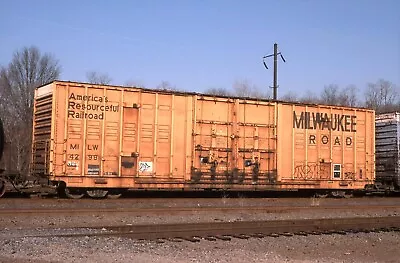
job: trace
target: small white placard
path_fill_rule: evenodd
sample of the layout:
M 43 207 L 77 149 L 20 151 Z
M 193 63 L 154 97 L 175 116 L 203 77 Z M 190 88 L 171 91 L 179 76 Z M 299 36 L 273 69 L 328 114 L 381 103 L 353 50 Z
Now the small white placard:
M 153 170 L 153 162 L 148 162 L 140 161 L 139 164 L 139 172 L 152 172 Z

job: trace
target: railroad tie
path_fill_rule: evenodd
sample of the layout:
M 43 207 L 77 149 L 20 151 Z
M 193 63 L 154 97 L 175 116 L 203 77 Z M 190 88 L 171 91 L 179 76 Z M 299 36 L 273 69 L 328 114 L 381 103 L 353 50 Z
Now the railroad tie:
M 169 241 L 176 242 L 182 242 L 184 239 L 180 237 L 175 237 L 173 238 L 168 238 Z
M 200 239 L 197 237 L 183 237 L 184 240 L 192 242 L 200 242 Z
M 240 239 L 249 239 L 250 237 L 250 236 L 242 234 L 238 234 L 240 235 L 232 235 L 232 237 Z
M 379 233 L 382 232 L 387 232 L 382 228 L 374 228 L 370 230 L 372 231 L 371 232 Z
M 226 235 L 218 235 L 214 237 L 217 237 L 215 238 L 225 241 L 230 241 L 231 239 L 232 238 Z
M 159 244 L 164 243 L 167 241 L 167 240 L 163 238 L 159 238 L 154 241 L 157 243 L 161 243 Z
M 252 237 L 257 238 L 263 238 L 266 236 L 264 234 L 260 233 L 254 233 L 249 235 Z

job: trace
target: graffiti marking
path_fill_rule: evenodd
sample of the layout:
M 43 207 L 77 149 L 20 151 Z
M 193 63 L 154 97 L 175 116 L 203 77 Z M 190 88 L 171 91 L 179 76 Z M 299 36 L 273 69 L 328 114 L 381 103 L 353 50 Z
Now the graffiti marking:
M 139 172 L 152 172 L 152 162 L 139 162 Z

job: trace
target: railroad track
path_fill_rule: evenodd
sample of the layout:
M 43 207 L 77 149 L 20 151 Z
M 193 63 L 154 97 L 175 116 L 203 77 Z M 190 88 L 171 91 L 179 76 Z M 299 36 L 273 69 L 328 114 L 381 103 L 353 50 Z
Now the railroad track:
M 57 233 L 53 233 L 48 235 L 36 235 L 33 237 L 60 237 L 69 238 L 102 236 L 103 237 L 117 236 L 142 240 L 154 240 L 158 242 L 173 241 L 178 242 L 185 241 L 198 242 L 202 240 L 207 240 L 211 241 L 220 240 L 230 240 L 234 238 L 244 239 L 255 238 L 287 236 L 300 235 L 304 236 L 311 235 L 344 234 L 363 232 L 367 233 L 372 232 L 384 232 L 395 231 L 400 232 L 400 216 L 390 216 L 386 217 L 366 217 L 344 218 L 316 219 L 306 219 L 284 220 L 226 222 L 206 223 L 164 224 L 129 225 L 117 226 L 106 226 L 91 228 L 76 228 L 76 233 L 67 233 L 61 234 L 62 230 L 57 230 Z
M 370 205 L 366 204 L 364 205 L 339 205 L 331 206 L 333 205 L 288 206 L 254 206 L 232 207 L 172 207 L 150 208 L 129 208 L 125 207 L 117 208 L 41 208 L 23 209 L 25 208 L 6 209 L 0 209 L 1 215 L 3 216 L 28 215 L 67 214 L 71 215 L 76 214 L 80 215 L 98 213 L 126 213 L 143 215 L 144 214 L 166 214 L 164 213 L 173 214 L 195 212 L 242 212 L 275 213 L 281 213 L 308 210 L 327 210 L 325 211 L 334 210 L 348 211 L 361 210 L 370 210 L 400 209 L 400 205 Z

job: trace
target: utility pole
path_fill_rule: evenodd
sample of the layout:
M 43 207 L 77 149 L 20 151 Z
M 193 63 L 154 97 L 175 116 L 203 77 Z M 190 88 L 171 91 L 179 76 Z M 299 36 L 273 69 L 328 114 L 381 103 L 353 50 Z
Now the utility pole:
M 276 100 L 277 100 L 277 90 L 278 86 L 277 81 L 277 75 L 278 67 L 277 69 L 278 61 L 277 55 L 278 51 L 278 46 L 276 42 L 274 45 L 274 55 L 273 53 L 274 59 L 274 70 L 273 87 L 273 99 Z
M 273 86 L 273 99 L 276 100 L 277 100 L 277 93 L 278 83 L 277 79 L 278 75 L 278 56 L 279 54 L 284 63 L 286 61 L 281 53 L 282 52 L 278 52 L 278 45 L 276 42 L 274 45 L 274 53 L 263 57 L 263 63 L 266 69 L 268 69 L 267 65 L 265 61 L 266 58 L 274 56 L 274 67 Z

